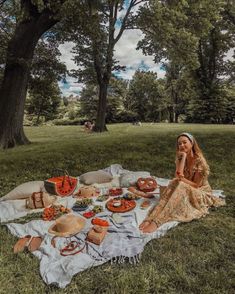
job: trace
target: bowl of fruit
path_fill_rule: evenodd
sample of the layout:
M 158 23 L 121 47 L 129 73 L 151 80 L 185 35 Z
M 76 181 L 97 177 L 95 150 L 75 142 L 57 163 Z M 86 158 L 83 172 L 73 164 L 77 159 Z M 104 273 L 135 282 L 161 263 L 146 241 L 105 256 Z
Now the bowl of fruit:
M 89 205 L 90 205 L 94 202 L 93 201 L 92 199 L 85 198 L 87 199 L 82 199 L 75 202 L 74 206 L 71 208 L 75 211 L 83 211 L 87 209 Z

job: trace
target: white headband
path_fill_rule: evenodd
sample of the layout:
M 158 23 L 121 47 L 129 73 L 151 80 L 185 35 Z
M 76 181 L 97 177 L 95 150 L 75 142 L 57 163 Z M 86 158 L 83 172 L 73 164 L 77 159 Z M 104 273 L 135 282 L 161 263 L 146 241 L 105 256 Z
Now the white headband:
M 189 134 L 191 133 L 183 132 L 185 133 L 181 133 L 177 138 L 177 142 L 178 140 L 178 138 L 182 136 L 186 136 L 191 142 L 192 143 L 194 143 L 194 139 L 193 135 Z

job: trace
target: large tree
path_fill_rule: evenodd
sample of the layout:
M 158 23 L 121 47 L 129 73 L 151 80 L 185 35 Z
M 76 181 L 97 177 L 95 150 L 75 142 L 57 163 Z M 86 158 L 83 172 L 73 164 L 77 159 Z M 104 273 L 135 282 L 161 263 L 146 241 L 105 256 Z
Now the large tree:
M 7 51 L 8 43 L 12 37 L 15 27 L 16 18 L 11 16 L 18 14 L 17 13 L 17 7 L 13 6 L 8 0 L 3 6 L 3 1 L 0 5 L 0 85 L 3 77 L 6 59 L 6 55 Z
M 105 123 L 107 106 L 107 96 L 108 86 L 112 75 L 112 71 L 120 69 L 117 63 L 114 59 L 114 52 L 115 46 L 122 36 L 124 31 L 131 26 L 130 22 L 133 9 L 139 4 L 147 1 L 143 0 L 132 0 L 128 1 L 120 0 L 109 0 L 104 1 L 88 1 L 86 5 L 81 2 L 81 6 L 71 7 L 71 17 L 67 19 L 68 23 L 64 26 L 63 31 L 66 32 L 66 40 L 73 41 L 75 45 L 73 50 L 76 55 L 74 60 L 79 67 L 81 68 L 73 73 L 81 82 L 92 82 L 96 81 L 99 89 L 99 96 L 96 121 L 95 124 L 94 131 L 101 132 L 107 130 Z M 80 19 L 77 18 L 77 8 L 80 12 Z
M 35 48 L 41 36 L 59 21 L 59 13 L 65 0 L 21 0 L 20 3 L 18 1 L 1 1 L 0 5 L 8 4 L 10 2 L 12 5 L 19 4 L 19 15 L 16 20 L 15 30 L 8 44 L 4 74 L 0 90 L 0 145 L 4 148 L 8 148 L 13 147 L 17 144 L 25 144 L 29 142 L 24 133 L 23 124 L 24 109 L 28 83 L 31 64 Z
M 106 119 L 107 123 L 120 121 L 122 117 L 125 108 L 123 103 L 126 98 L 127 92 L 127 82 L 123 80 L 112 77 L 107 91 L 107 100 Z M 81 93 L 80 101 L 81 105 L 81 109 L 79 113 L 82 116 L 90 120 L 94 120 L 97 115 L 97 111 L 99 95 L 99 90 L 96 84 L 87 84 L 83 89 Z
M 220 122 L 226 111 L 226 100 L 224 91 L 225 84 L 221 82 L 226 74 L 231 75 L 232 71 L 228 72 L 229 61 L 225 58 L 230 49 L 235 48 L 234 27 L 232 18 L 235 6 L 234 1 L 222 1 L 218 0 L 196 1 L 187 0 L 171 1 L 166 0 L 162 1 L 149 1 L 149 4 L 142 8 L 139 19 L 139 23 L 146 37 L 139 44 L 145 54 L 153 54 L 156 61 L 167 60 L 171 66 L 176 65 L 180 68 L 178 80 L 181 81 L 181 77 L 184 76 L 188 78 L 187 86 L 191 83 L 193 97 L 189 97 L 191 102 L 188 108 L 187 115 L 190 121 L 213 122 Z M 174 85 L 169 88 L 173 90 L 172 94 L 176 97 L 175 102 L 178 103 L 180 95 L 179 90 Z M 149 28 L 148 23 L 152 24 Z

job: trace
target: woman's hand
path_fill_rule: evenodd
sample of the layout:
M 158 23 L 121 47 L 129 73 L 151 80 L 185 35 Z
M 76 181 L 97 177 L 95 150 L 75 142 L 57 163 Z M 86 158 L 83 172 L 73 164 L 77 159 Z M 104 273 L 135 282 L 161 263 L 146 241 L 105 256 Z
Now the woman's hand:
M 179 171 L 176 171 L 176 177 L 179 181 L 183 179 L 184 178 L 184 174 Z
M 182 151 L 178 151 L 177 154 L 177 158 L 180 162 L 182 159 L 186 159 L 187 155 L 187 153 Z

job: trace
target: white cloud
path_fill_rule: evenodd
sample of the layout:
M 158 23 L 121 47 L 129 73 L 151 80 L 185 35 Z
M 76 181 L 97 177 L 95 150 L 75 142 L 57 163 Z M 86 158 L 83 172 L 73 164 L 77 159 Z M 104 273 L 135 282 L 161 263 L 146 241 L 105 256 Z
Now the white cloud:
M 121 72 L 117 75 L 124 79 L 131 79 L 137 69 L 141 68 L 145 68 L 145 70 L 149 70 L 157 73 L 159 78 L 163 77 L 165 73 L 160 69 L 160 65 L 155 64 L 152 56 L 144 56 L 141 50 L 136 50 L 137 43 L 143 36 L 140 30 L 126 30 L 123 34 L 120 40 L 116 45 L 114 55 L 115 59 L 119 60 L 121 65 L 126 65 L 126 71 Z M 68 70 L 74 69 L 78 68 L 72 59 L 73 55 L 71 52 L 73 45 L 72 41 L 64 44 L 59 47 L 61 54 L 61 61 L 67 65 Z M 67 79 L 67 84 L 60 83 L 60 87 L 63 95 L 68 96 L 72 94 L 76 95 L 83 88 L 83 84 L 76 82 L 76 79 L 69 77 Z
M 153 56 L 144 56 L 141 50 L 136 50 L 137 45 L 138 41 L 142 39 L 144 34 L 139 30 L 126 30 L 123 34 L 116 46 L 114 56 L 116 59 L 120 61 L 120 65 L 125 65 L 128 70 L 120 75 L 124 78 L 132 78 L 132 77 L 136 70 L 140 68 L 143 69 L 143 66 L 147 70 L 152 71 L 157 73 L 159 78 L 164 77 L 165 73 L 161 68 L 161 64 L 156 64 L 153 59 Z
M 224 59 L 224 60 L 228 61 L 226 60 L 234 60 L 235 48 L 233 48 L 229 50 L 226 55 Z
M 67 42 L 59 46 L 59 51 L 60 49 L 61 55 L 60 60 L 66 64 L 68 70 L 75 69 L 79 68 L 77 66 L 72 59 L 73 59 L 73 54 L 71 52 L 72 48 L 74 45 L 74 43 L 72 42 Z

